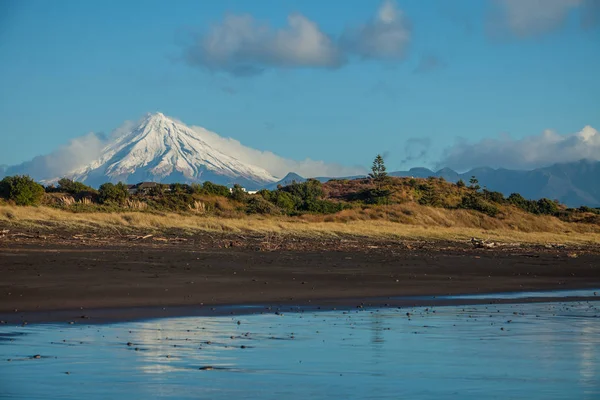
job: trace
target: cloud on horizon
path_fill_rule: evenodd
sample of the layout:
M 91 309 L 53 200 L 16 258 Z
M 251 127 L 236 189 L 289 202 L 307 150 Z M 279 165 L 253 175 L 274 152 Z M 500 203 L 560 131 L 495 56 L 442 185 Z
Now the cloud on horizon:
M 570 134 L 561 135 L 551 130 L 546 130 L 539 135 L 526 137 L 521 139 L 513 139 L 508 135 L 503 135 L 498 138 L 487 138 L 475 143 L 468 143 L 462 140 L 446 150 L 436 168 L 448 167 L 459 171 L 463 171 L 473 168 L 485 166 L 496 168 L 521 169 L 532 169 L 551 165 L 557 163 L 566 163 L 587 159 L 600 162 L 600 132 L 590 126 L 585 126 L 581 131 Z
M 64 176 L 66 173 L 85 166 L 96 158 L 107 143 L 107 139 L 105 135 L 91 132 L 83 136 L 72 139 L 69 143 L 46 155 L 37 156 L 31 160 L 14 166 L 8 167 L 4 174 L 8 175 L 29 175 L 37 180 L 46 180 Z
M 259 74 L 270 68 L 302 68 L 306 67 L 335 69 L 344 65 L 352 59 L 394 61 L 403 60 L 411 37 L 410 24 L 396 4 L 394 0 L 384 0 L 375 16 L 372 20 L 358 26 L 346 28 L 338 39 L 322 31 L 318 24 L 299 13 L 289 14 L 286 27 L 274 29 L 266 23 L 258 21 L 251 15 L 226 15 L 220 23 L 212 26 L 208 31 L 196 37 L 193 43 L 184 49 L 185 59 L 190 66 L 206 68 L 211 71 L 221 71 L 238 76 L 250 76 Z
M 600 22 L 600 2 L 596 0 L 492 0 L 492 11 L 488 20 L 488 31 L 494 36 L 502 36 L 507 35 L 522 38 L 540 36 L 551 32 L 564 26 L 572 12 L 577 10 L 580 14 L 580 24 L 582 28 L 589 28 Z

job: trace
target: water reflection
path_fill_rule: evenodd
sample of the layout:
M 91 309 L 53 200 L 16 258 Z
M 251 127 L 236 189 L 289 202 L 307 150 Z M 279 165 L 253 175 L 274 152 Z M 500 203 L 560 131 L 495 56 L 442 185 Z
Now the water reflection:
M 453 398 L 466 399 L 495 398 L 563 398 L 600 399 L 600 311 L 598 302 L 574 303 L 520 304 L 306 313 L 181 318 L 96 326 L 44 325 L 0 328 L 0 397 L 33 399 L 38 398 L 204 398 L 219 399 L 242 398 L 290 399 L 299 398 Z

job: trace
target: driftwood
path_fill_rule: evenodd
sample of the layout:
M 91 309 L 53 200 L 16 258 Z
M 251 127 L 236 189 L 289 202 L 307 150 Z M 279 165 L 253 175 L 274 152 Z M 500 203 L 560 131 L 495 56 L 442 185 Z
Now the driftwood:
M 2 238 L 6 236 L 7 236 L 10 231 L 6 229 L 2 230 L 0 230 L 0 238 Z
M 130 240 L 134 241 L 139 240 L 145 240 L 153 237 L 155 235 L 151 234 L 147 234 L 149 235 L 141 236 L 135 235 L 131 235 L 127 236 Z
M 46 240 L 47 238 L 47 236 L 38 234 L 35 235 L 23 233 L 16 233 L 12 234 L 12 237 L 16 237 L 30 239 L 37 239 Z
M 567 246 L 563 244 L 546 244 L 545 247 L 551 249 L 563 249 L 567 248 Z
M 476 248 L 488 248 L 486 249 L 498 247 L 496 246 L 498 245 L 494 242 L 490 242 L 482 239 L 472 238 L 471 239 L 471 244 Z

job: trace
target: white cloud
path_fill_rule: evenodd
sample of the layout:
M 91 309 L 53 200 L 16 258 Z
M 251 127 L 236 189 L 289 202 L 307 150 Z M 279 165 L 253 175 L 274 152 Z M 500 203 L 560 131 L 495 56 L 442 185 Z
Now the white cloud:
M 494 12 L 489 21 L 489 27 L 493 34 L 511 34 L 518 37 L 529 37 L 543 35 L 561 27 L 565 24 L 571 12 L 579 9 L 582 26 L 588 27 L 597 23 L 600 9 L 598 0 L 494 0 Z
M 600 161 L 600 132 L 590 126 L 586 126 L 580 132 L 562 135 L 548 129 L 539 135 L 527 137 L 520 139 L 513 139 L 506 135 L 494 139 L 490 138 L 471 144 L 462 141 L 446 150 L 442 160 L 438 163 L 438 167 L 449 167 L 461 171 L 476 167 L 487 166 L 496 168 L 523 169 L 532 169 L 559 163 L 572 162 L 584 159 Z
M 359 26 L 346 30 L 341 40 L 343 48 L 350 54 L 354 54 L 364 59 L 399 60 L 404 58 L 411 38 L 411 28 L 409 22 L 393 0 L 385 0 L 380 7 L 375 18 L 368 22 Z
M 6 175 L 11 175 L 22 174 L 29 175 L 38 180 L 50 179 L 63 176 L 70 171 L 84 166 L 99 155 L 102 149 L 106 144 L 106 139 L 103 135 L 94 133 L 89 133 L 85 135 L 74 139 L 50 154 L 35 157 L 31 160 L 15 166 L 10 167 L 5 171 Z
M 232 138 L 226 138 L 200 127 L 192 126 L 193 129 L 210 145 L 218 150 L 239 160 L 265 169 L 276 177 L 283 178 L 288 172 L 294 172 L 306 178 L 313 177 L 339 177 L 365 174 L 365 168 L 359 167 L 350 167 L 322 161 L 307 159 L 299 161 L 284 158 L 269 151 L 261 151 L 245 146 L 238 141 Z
M 120 127 L 116 129 L 107 137 L 102 133 L 97 133 L 91 132 L 85 135 L 72 139 L 69 143 L 46 155 L 41 155 L 21 164 L 9 167 L 4 172 L 7 176 L 21 174 L 29 175 L 35 179 L 41 181 L 62 177 L 75 170 L 82 168 L 100 156 L 101 152 L 109 142 L 131 131 L 135 123 L 131 121 L 126 121 Z
M 270 66 L 285 67 L 337 67 L 343 62 L 342 57 L 337 47 L 331 38 L 321 31 L 317 24 L 300 14 L 293 14 L 288 17 L 288 26 L 282 29 L 276 30 L 255 20 L 251 15 L 227 15 L 221 24 L 213 26 L 207 35 L 199 37 L 196 43 L 187 50 L 187 59 L 190 64 L 202 66 L 212 70 L 224 70 L 237 75 L 258 73 Z
M 269 68 L 299 68 L 303 67 L 324 68 L 336 68 L 345 64 L 353 57 L 364 59 L 399 60 L 404 58 L 410 39 L 410 24 L 393 0 L 385 0 L 380 7 L 375 18 L 368 22 L 351 29 L 346 29 L 338 39 L 323 32 L 317 23 L 298 13 L 290 14 L 285 28 L 276 29 L 248 14 L 240 15 L 229 14 L 219 23 L 214 25 L 205 33 L 196 37 L 193 43 L 185 49 L 185 59 L 190 65 L 206 68 L 213 71 L 224 71 L 237 76 L 258 74 Z

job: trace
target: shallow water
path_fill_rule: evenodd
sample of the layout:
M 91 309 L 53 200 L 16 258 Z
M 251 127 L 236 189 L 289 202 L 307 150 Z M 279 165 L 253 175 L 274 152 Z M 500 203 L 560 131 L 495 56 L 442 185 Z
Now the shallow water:
M 93 325 L 44 324 L 19 327 L 0 325 L 0 398 L 59 399 L 203 398 L 210 399 L 255 398 L 268 399 L 349 398 L 389 399 L 408 398 L 433 399 L 447 398 L 464 399 L 600 399 L 600 302 L 549 303 L 317 312 L 161 319 L 142 322 Z

